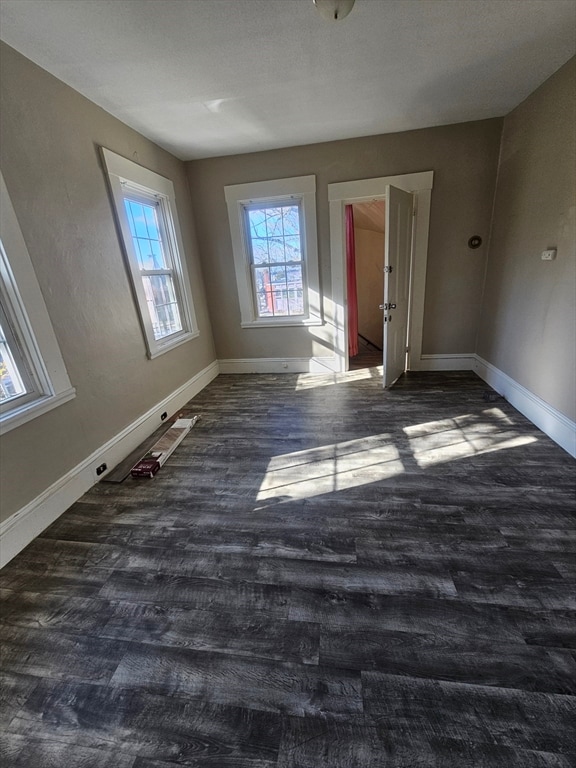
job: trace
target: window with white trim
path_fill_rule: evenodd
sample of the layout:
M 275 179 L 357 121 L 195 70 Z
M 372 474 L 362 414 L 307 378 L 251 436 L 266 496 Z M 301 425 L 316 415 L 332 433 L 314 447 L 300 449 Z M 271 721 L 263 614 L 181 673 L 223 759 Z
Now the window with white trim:
M 129 273 L 149 358 L 153 358 L 199 335 L 197 328 L 183 246 L 177 216 L 173 185 L 171 181 L 102 147 L 103 155 Z
M 314 325 L 322 323 L 318 271 L 315 188 L 315 176 L 306 176 L 287 179 L 229 186 L 225 187 L 241 313 L 241 326 L 245 328 L 296 325 Z
M 17 337 L 14 325 L 9 318 L 4 298 L 3 296 L 0 305 L 0 413 L 9 412 L 14 407 L 23 405 L 35 399 L 38 395 L 38 388 L 22 344 Z M 2 247 L 2 258 L 6 257 Z
M 4 433 L 73 398 L 76 392 L 70 383 L 57 341 L 19 224 L 2 175 L 0 174 L 0 427 Z

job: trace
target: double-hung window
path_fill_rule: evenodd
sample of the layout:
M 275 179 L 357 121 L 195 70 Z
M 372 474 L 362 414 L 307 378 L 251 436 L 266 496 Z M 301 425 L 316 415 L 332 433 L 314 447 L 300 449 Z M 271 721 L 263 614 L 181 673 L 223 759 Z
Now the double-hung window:
M 2 432 L 6 432 L 75 397 L 75 391 L 70 382 L 59 347 L 21 230 L 3 178 L 0 173 L 0 427 Z
M 171 181 L 106 149 L 102 149 L 130 276 L 149 357 L 152 358 L 198 335 L 183 247 L 176 211 L 173 185 Z
M 0 411 L 9 412 L 17 403 L 20 407 L 36 398 L 38 390 L 32 371 L 22 344 L 17 337 L 15 328 L 8 315 L 7 301 L 3 298 L 0 302 Z M 2 255 L 3 261 L 6 257 L 3 251 Z
M 244 224 L 248 246 L 256 315 L 260 318 L 289 317 L 301 317 L 307 315 L 307 297 L 304 293 L 306 278 L 301 235 L 301 200 L 288 200 L 283 202 L 257 203 L 248 204 L 244 207 L 245 219 Z
M 241 314 L 241 324 L 243 328 L 321 324 L 320 295 L 318 281 L 318 271 L 315 196 L 315 176 L 288 179 L 230 186 L 225 188 L 229 217 Z

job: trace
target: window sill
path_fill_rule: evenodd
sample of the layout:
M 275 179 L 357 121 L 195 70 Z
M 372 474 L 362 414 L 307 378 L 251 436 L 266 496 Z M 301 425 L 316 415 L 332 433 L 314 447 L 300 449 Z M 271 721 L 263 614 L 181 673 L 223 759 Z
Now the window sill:
M 46 396 L 4 414 L 0 418 L 0 433 L 4 434 L 41 415 L 71 400 L 76 396 L 76 392 L 75 388 L 71 388 L 54 395 Z
M 199 331 L 195 331 L 189 332 L 183 335 L 180 335 L 176 338 L 169 340 L 162 344 L 157 344 L 154 349 L 148 351 L 148 355 L 149 359 L 154 359 L 167 352 L 195 338 L 199 337 L 200 333 Z
M 244 329 L 253 328 L 268 328 L 291 327 L 323 326 L 324 322 L 319 318 L 308 318 L 300 320 L 291 319 L 263 320 L 256 320 L 248 322 L 241 322 L 240 326 Z

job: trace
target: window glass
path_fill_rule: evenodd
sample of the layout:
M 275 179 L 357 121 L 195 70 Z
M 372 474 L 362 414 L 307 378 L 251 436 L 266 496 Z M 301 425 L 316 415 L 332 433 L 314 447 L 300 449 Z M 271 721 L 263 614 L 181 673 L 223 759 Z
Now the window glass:
M 19 397 L 28 393 L 21 374 L 3 329 L 0 324 L 0 401 L 5 402 Z
M 304 299 L 304 276 L 302 266 L 302 248 L 300 232 L 300 207 L 291 203 L 283 205 L 263 205 L 258 207 L 246 206 L 247 233 L 249 240 L 257 316 L 261 318 L 266 317 L 280 317 L 303 316 L 306 311 Z

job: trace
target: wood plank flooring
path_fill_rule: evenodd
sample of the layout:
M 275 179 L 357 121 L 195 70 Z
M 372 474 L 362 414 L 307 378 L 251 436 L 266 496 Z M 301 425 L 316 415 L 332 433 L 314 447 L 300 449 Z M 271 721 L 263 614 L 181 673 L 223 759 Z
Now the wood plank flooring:
M 2 645 L 1 715 L 3 768 L 169 768 L 176 765 L 203 768 L 562 768 L 576 767 L 576 542 L 574 461 L 503 400 L 486 397 L 486 385 L 471 373 L 408 374 L 385 393 L 376 370 L 360 369 L 341 376 L 220 376 L 187 406 L 187 415 L 201 413 L 202 419 L 155 478 L 97 485 L 2 571 L 0 638 Z

